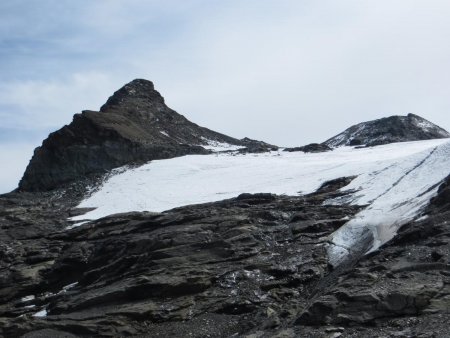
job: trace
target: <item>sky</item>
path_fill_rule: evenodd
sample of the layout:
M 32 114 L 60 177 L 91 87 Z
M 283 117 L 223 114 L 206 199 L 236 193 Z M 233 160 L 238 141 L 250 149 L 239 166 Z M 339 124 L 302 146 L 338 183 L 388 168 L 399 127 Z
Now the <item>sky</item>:
M 418 114 L 450 131 L 450 43 L 450 2 L 446 0 L 237 0 L 220 1 L 212 0 L 5 0 L 0 2 L 0 155 L 0 193 L 15 189 L 34 150 L 49 133 L 71 122 L 73 114 L 86 109 L 97 110 L 115 90 L 135 78 L 143 78 L 153 81 L 169 106 L 196 123 L 237 138 L 249 137 L 282 146 L 294 146 L 323 141 L 356 123 L 391 115 Z

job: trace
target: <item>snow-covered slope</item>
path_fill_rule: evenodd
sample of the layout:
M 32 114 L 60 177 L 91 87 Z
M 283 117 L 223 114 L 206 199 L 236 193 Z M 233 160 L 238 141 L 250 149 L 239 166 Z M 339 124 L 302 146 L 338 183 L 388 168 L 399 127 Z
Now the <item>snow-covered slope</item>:
M 373 250 L 394 236 L 399 226 L 414 218 L 435 193 L 438 185 L 450 172 L 450 141 L 446 139 L 390 144 L 372 148 L 356 149 L 349 147 L 343 147 L 327 153 L 301 153 L 274 152 L 259 154 L 239 154 L 221 153 L 210 155 L 191 155 L 165 160 L 153 161 L 140 167 L 131 169 L 121 168 L 105 181 L 101 188 L 81 203 L 79 207 L 96 209 L 86 214 L 72 218 L 78 222 L 89 219 L 95 219 L 115 213 L 134 211 L 153 211 L 158 212 L 185 205 L 215 201 L 233 197 L 245 192 L 251 193 L 264 192 L 293 195 L 313 192 L 326 181 L 345 176 L 358 176 L 344 189 L 352 192 L 344 198 L 326 202 L 332 204 L 343 204 L 348 203 L 368 206 L 334 234 L 329 250 L 331 261 L 337 264 L 368 231 L 374 235 Z

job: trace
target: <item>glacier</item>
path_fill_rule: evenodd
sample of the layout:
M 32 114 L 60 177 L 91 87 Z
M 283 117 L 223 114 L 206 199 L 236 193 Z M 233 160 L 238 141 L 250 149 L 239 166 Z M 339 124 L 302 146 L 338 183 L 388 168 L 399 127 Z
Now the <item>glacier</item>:
M 75 224 L 104 217 L 111 214 L 135 211 L 146 211 L 159 212 L 186 205 L 217 201 L 238 196 L 242 193 L 270 193 L 292 195 L 300 195 L 314 192 L 326 181 L 346 176 L 357 176 L 350 184 L 341 190 L 349 192 L 344 197 L 325 202 L 331 204 L 349 204 L 367 206 L 333 234 L 330 239 L 329 254 L 331 264 L 338 265 L 367 231 L 373 234 L 373 245 L 366 250 L 373 251 L 393 237 L 400 226 L 416 217 L 436 192 L 439 184 L 450 173 L 450 139 L 433 140 L 395 143 L 367 148 L 339 147 L 330 152 L 312 153 L 275 151 L 258 154 L 242 154 L 235 152 L 219 152 L 209 155 L 191 155 L 170 159 L 153 161 L 136 168 L 120 168 L 112 172 L 99 188 L 79 204 L 78 208 L 96 208 L 88 213 L 71 218 Z

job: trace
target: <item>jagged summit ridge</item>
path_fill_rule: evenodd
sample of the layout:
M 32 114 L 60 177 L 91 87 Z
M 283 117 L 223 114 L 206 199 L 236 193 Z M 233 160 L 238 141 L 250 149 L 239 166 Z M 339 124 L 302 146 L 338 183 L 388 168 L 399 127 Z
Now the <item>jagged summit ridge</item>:
M 358 145 L 362 145 L 371 146 L 396 142 L 412 141 L 433 139 L 446 138 L 450 138 L 450 133 L 429 121 L 415 114 L 409 114 L 406 116 L 392 116 L 371 121 L 359 123 L 347 129 L 343 132 L 325 141 L 324 144 L 330 147 L 334 147 Z

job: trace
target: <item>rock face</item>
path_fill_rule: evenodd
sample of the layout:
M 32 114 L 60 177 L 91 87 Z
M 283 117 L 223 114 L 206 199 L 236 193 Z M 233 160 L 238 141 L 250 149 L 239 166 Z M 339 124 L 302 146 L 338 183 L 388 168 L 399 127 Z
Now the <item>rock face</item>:
M 436 125 L 415 114 L 409 114 L 406 116 L 393 116 L 379 119 L 367 122 L 360 123 L 349 128 L 343 132 L 322 143 L 330 147 L 349 146 L 373 146 L 397 142 L 424 140 L 430 139 L 449 138 L 450 133 Z
M 196 125 L 165 105 L 163 97 L 155 90 L 152 82 L 138 79 L 129 83 L 114 93 L 101 108 L 99 112 L 93 111 L 85 111 L 74 116 L 72 123 L 51 134 L 35 152 L 18 187 L 23 191 L 43 191 L 52 189 L 92 174 L 100 174 L 117 167 L 128 164 L 137 164 L 156 159 L 162 159 L 191 154 L 205 154 L 211 152 L 203 147 L 213 143 L 223 143 L 245 147 L 262 147 L 258 142 L 248 139 L 241 141 Z

